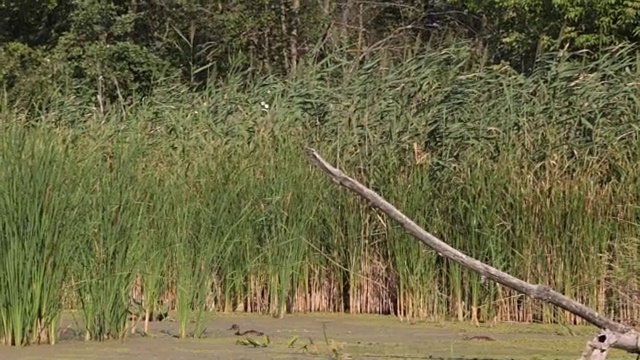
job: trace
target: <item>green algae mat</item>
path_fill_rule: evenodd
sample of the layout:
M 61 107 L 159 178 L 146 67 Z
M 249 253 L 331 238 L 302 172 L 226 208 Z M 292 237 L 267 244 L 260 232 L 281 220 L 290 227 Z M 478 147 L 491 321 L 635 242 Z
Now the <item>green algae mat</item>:
M 74 319 L 66 315 L 62 325 L 61 341 L 54 346 L 44 345 L 21 348 L 1 347 L 0 359 L 32 360 L 39 359 L 135 360 L 152 359 L 168 360 L 181 359 L 315 359 L 476 359 L 576 359 L 582 351 L 587 340 L 598 332 L 593 326 L 558 326 L 534 324 L 503 324 L 475 327 L 469 324 L 445 322 L 431 323 L 425 322 L 413 323 L 401 322 L 397 318 L 384 316 L 319 314 L 305 315 L 289 315 L 279 320 L 263 315 L 214 315 L 208 320 L 205 338 L 177 339 L 178 323 L 168 321 L 151 323 L 150 336 L 134 335 L 122 341 L 84 342 L 74 330 Z M 263 332 L 265 336 L 238 336 L 228 329 L 236 323 L 243 330 L 255 330 Z M 615 350 L 610 353 L 610 359 L 634 359 L 634 356 Z

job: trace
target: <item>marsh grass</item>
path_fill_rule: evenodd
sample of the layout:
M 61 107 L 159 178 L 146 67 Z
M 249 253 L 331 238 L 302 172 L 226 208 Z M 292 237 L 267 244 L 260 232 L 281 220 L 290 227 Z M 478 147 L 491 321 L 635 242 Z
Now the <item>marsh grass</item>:
M 416 242 L 382 214 L 325 179 L 306 160 L 303 146 L 314 146 L 323 156 L 385 197 L 427 229 L 467 253 L 530 282 L 546 284 L 622 322 L 640 316 L 637 294 L 638 222 L 639 148 L 637 120 L 640 109 L 637 60 L 628 48 L 612 49 L 610 56 L 588 64 L 551 54 L 540 59 L 539 69 L 527 76 L 476 61 L 471 47 L 459 43 L 388 67 L 374 57 L 355 70 L 336 55 L 316 64 L 300 63 L 300 76 L 284 81 L 241 74 L 198 94 L 182 88 L 158 88 L 153 98 L 125 107 L 107 108 L 103 115 L 64 97 L 37 111 L 2 109 L 1 200 L 2 218 L 2 272 L 1 331 L 6 343 L 26 343 L 37 338 L 35 328 L 53 325 L 61 303 L 61 288 L 74 292 L 87 319 L 86 334 L 91 340 L 125 336 L 127 310 L 132 290 L 139 293 L 147 313 L 160 303 L 178 310 L 181 337 L 187 337 L 189 319 L 196 319 L 194 335 L 202 334 L 205 311 L 252 311 L 280 317 L 287 312 L 321 311 L 391 313 L 410 319 L 445 319 L 581 323 L 575 317 L 492 284 L 446 260 Z M 33 276 L 42 292 L 36 298 L 23 276 Z M 25 127 L 17 118 L 33 119 L 43 125 Z
M 18 127 L 12 127 L 4 130 L 0 147 L 0 225 L 0 329 L 0 341 L 9 345 L 25 345 L 42 342 L 56 343 L 57 327 L 62 305 L 61 298 L 57 293 L 68 279 L 70 265 L 69 256 L 72 250 L 65 238 L 70 235 L 78 199 L 75 188 L 78 179 L 66 177 L 72 169 L 63 159 L 68 151 L 55 135 L 40 129 L 28 130 Z
M 75 242 L 78 256 L 78 271 L 80 282 L 78 286 L 78 293 L 86 324 L 86 339 L 103 340 L 114 338 L 121 339 L 127 335 L 127 320 L 131 303 L 130 299 L 136 267 L 140 260 L 142 242 L 141 235 L 146 226 L 148 197 L 144 186 L 134 186 L 144 181 L 137 173 L 137 163 L 140 158 L 139 145 L 128 141 L 115 140 L 88 156 L 79 169 L 86 174 L 99 174 L 101 175 L 84 177 L 82 218 L 79 223 L 85 226 Z

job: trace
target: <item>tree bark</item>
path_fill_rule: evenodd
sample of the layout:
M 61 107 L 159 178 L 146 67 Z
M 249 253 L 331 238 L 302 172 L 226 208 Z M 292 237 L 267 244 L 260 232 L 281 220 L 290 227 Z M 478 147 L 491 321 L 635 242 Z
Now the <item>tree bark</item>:
M 291 24 L 291 28 L 289 36 L 290 46 L 290 72 L 293 76 L 296 71 L 298 60 L 298 32 L 300 21 L 300 16 L 299 12 L 300 8 L 300 0 L 291 0 L 291 15 L 292 19 Z
M 307 152 L 311 162 L 329 176 L 333 182 L 350 190 L 368 201 L 397 222 L 410 234 L 423 243 L 436 251 L 439 255 L 443 256 L 496 282 L 526 295 L 555 305 L 580 317 L 601 329 L 600 333 L 588 342 L 580 359 L 602 360 L 606 358 L 609 348 L 617 348 L 632 353 L 640 354 L 640 334 L 630 327 L 607 318 L 599 314 L 590 308 L 559 293 L 543 285 L 534 285 L 512 276 L 462 253 L 423 229 L 379 195 L 342 172 L 325 161 L 314 149 L 308 148 Z

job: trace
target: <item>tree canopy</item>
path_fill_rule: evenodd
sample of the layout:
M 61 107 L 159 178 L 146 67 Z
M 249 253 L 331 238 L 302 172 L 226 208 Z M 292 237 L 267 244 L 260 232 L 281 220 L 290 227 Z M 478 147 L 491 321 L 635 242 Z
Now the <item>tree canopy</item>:
M 347 0 L 214 0 L 195 1 L 173 0 L 1 0 L 0 8 L 0 82 L 4 88 L 24 97 L 60 80 L 72 81 L 78 86 L 94 86 L 102 80 L 106 95 L 114 96 L 116 82 L 123 97 L 149 93 L 157 79 L 178 74 L 181 80 L 195 86 L 203 86 L 213 79 L 226 76 L 231 72 L 249 68 L 261 73 L 284 76 L 292 74 L 300 61 L 318 60 L 329 54 L 341 54 L 346 60 L 355 61 L 378 51 L 387 51 L 392 61 L 400 61 L 443 42 L 472 41 L 482 60 L 491 63 L 506 62 L 517 71 L 530 71 L 541 53 L 548 51 L 581 51 L 591 57 L 597 57 L 605 47 L 638 40 L 640 25 L 640 1 L 628 0 L 404 0 L 382 1 Z

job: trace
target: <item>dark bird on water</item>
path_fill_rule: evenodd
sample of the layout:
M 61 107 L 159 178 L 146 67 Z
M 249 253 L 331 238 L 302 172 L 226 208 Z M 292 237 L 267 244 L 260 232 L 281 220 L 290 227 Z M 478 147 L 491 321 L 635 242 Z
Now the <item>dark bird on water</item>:
M 235 333 L 236 336 L 253 335 L 260 336 L 264 335 L 264 333 L 259 331 L 253 330 L 249 330 L 242 332 L 241 332 L 239 327 L 237 324 L 233 324 L 228 330 L 233 330 L 237 331 Z

